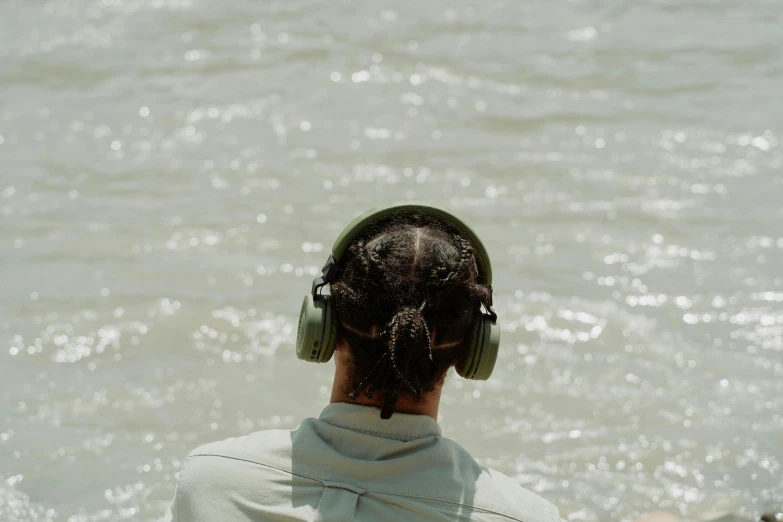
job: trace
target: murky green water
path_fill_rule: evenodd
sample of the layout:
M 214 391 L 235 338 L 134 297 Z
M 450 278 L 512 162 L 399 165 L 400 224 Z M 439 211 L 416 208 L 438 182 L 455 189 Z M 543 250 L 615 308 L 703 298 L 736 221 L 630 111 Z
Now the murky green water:
M 443 429 L 481 459 L 558 504 L 571 521 L 626 520 L 650 508 L 678 511 L 690 520 L 723 508 L 751 516 L 783 499 L 783 101 L 783 9 L 778 1 L 368 2 L 208 2 L 197 0 L 7 0 L 0 4 L 0 521 L 155 521 L 164 515 L 184 455 L 199 443 L 271 427 L 292 427 L 327 404 L 332 368 L 297 362 L 292 345 L 300 301 L 342 225 L 364 208 L 406 198 L 428 199 L 455 209 L 476 227 L 492 252 L 504 344 L 494 379 L 485 383 L 450 380 L 441 410 Z

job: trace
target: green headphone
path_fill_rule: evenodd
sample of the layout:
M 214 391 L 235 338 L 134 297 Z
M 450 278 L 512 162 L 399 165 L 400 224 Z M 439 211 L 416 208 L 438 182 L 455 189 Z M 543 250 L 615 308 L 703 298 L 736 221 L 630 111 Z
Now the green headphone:
M 327 362 L 332 356 L 335 346 L 338 327 L 338 319 L 330 295 L 318 293 L 322 287 L 332 282 L 340 261 L 353 240 L 366 228 L 393 215 L 419 213 L 433 217 L 450 225 L 471 243 L 476 252 L 479 282 L 491 286 L 492 272 L 488 253 L 478 237 L 468 225 L 452 214 L 441 209 L 426 205 L 406 203 L 369 211 L 358 217 L 345 228 L 335 241 L 331 254 L 322 270 L 322 276 L 313 280 L 311 294 L 305 296 L 300 313 L 296 347 L 298 359 L 314 362 Z M 484 305 L 485 310 L 478 310 L 481 316 L 471 334 L 471 340 L 468 345 L 468 352 L 456 367 L 458 374 L 468 379 L 485 380 L 490 377 L 497 359 L 501 331 L 491 302 Z

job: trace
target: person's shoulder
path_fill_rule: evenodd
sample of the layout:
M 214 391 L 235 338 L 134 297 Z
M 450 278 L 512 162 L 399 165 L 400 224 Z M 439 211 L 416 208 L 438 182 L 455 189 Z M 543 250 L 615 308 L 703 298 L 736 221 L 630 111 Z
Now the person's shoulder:
M 212 457 L 225 460 L 240 460 L 263 463 L 271 458 L 291 456 L 291 432 L 287 430 L 264 430 L 237 437 L 230 438 L 204 444 L 191 451 L 186 461 L 189 466 L 198 461 L 211 460 L 204 457 Z
M 293 441 L 298 433 L 312 431 L 313 418 L 305 418 L 295 430 L 276 429 L 259 431 L 247 435 L 211 442 L 197 447 L 188 454 L 181 473 L 192 478 L 201 478 L 203 482 L 228 482 L 234 480 L 244 472 L 257 474 L 261 472 L 259 467 L 268 469 L 272 468 L 290 474 L 293 467 Z
M 528 522 L 560 522 L 559 510 L 551 503 L 537 494 L 524 488 L 517 482 L 508 476 L 494 469 L 480 464 L 468 451 L 455 441 L 441 436 L 438 441 L 445 452 L 449 466 L 456 466 L 455 475 L 464 484 L 470 484 L 472 491 L 472 504 L 477 507 L 500 513 L 512 519 Z M 458 489 L 456 485 L 451 489 Z
M 290 467 L 290 432 L 283 430 L 266 430 L 239 437 L 226 439 L 201 445 L 189 453 L 180 472 L 178 483 L 178 495 L 182 497 L 196 497 L 202 502 L 207 499 L 209 494 L 219 491 L 232 490 L 258 478 L 263 469 L 276 468 L 283 471 Z
M 501 507 L 513 516 L 520 516 L 522 520 L 530 522 L 560 522 L 561 518 L 557 507 L 539 495 L 523 487 L 513 479 L 502 473 L 489 467 L 481 466 L 482 471 L 476 482 L 476 496 L 477 500 Z
M 175 496 L 172 506 L 173 521 L 218 520 L 247 520 L 241 516 L 232 517 L 228 514 L 237 511 L 237 499 L 253 497 L 255 486 L 260 483 L 274 483 L 276 477 L 290 467 L 290 431 L 271 430 L 205 444 L 194 449 L 187 457 L 179 474 Z M 267 488 L 270 495 L 274 492 Z

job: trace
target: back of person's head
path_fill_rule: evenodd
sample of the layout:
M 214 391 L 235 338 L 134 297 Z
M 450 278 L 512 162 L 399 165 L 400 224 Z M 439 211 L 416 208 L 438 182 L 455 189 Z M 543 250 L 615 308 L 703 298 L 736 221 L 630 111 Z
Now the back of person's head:
M 355 398 L 362 393 L 369 397 L 375 392 L 384 394 L 383 418 L 390 416 L 398 397 L 406 395 L 419 399 L 443 383 L 448 368 L 464 356 L 469 335 L 480 319 L 479 308 L 491 306 L 491 288 L 480 282 L 473 245 L 450 225 L 429 215 L 415 213 L 394 216 L 369 227 L 353 240 L 330 287 L 339 322 L 338 341 L 350 349 L 351 363 L 348 393 Z

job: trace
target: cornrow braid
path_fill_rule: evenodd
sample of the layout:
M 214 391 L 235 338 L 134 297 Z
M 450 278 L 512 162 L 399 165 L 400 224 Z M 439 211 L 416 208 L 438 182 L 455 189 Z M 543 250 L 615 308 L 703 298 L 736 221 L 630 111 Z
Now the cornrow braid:
M 338 338 L 347 342 L 351 356 L 350 383 L 346 392 L 355 400 L 362 394 L 371 399 L 375 391 L 383 395 L 382 418 L 389 418 L 399 397 L 409 396 L 418 401 L 441 383 L 449 367 L 464 353 L 467 335 L 477 319 L 480 304 L 491 304 L 491 289 L 476 280 L 478 275 L 474 250 L 470 242 L 445 223 L 422 214 L 392 217 L 365 230 L 349 248 L 330 288 L 339 320 Z M 448 347 L 436 349 L 437 343 Z
M 387 350 L 370 373 L 349 396 L 355 400 L 363 391 L 368 398 L 372 398 L 372 391 L 379 387 L 385 394 L 385 400 L 381 418 L 390 418 L 399 393 L 399 389 L 402 385 L 417 398 L 421 395 L 421 389 L 418 382 L 418 377 L 413 376 L 415 384 L 409 380 L 398 365 L 403 364 L 406 371 L 410 365 L 411 359 L 410 347 L 417 342 L 422 334 L 427 338 L 427 342 L 430 347 L 430 353 L 429 357 L 431 362 L 431 342 L 429 330 L 421 313 L 426 301 L 418 309 L 408 308 L 402 308 L 397 312 L 381 335 L 388 338 Z
M 471 264 L 475 269 L 474 252 L 472 245 L 466 240 L 459 235 L 455 235 L 454 238 L 455 244 L 458 245 L 460 253 L 460 260 L 454 271 L 450 276 L 453 276 L 458 281 L 465 281 L 474 275 L 471 269 Z
M 353 255 L 357 262 L 354 268 L 358 274 L 362 274 L 365 275 L 370 272 L 370 262 L 368 258 L 365 242 L 360 240 L 352 245 L 349 250 L 349 255 Z
M 425 332 L 428 345 L 428 357 L 431 363 L 433 362 L 432 349 L 432 336 L 429 328 L 422 315 L 422 324 Z M 418 310 L 420 315 L 421 315 L 427 304 L 426 298 L 422 303 Z

